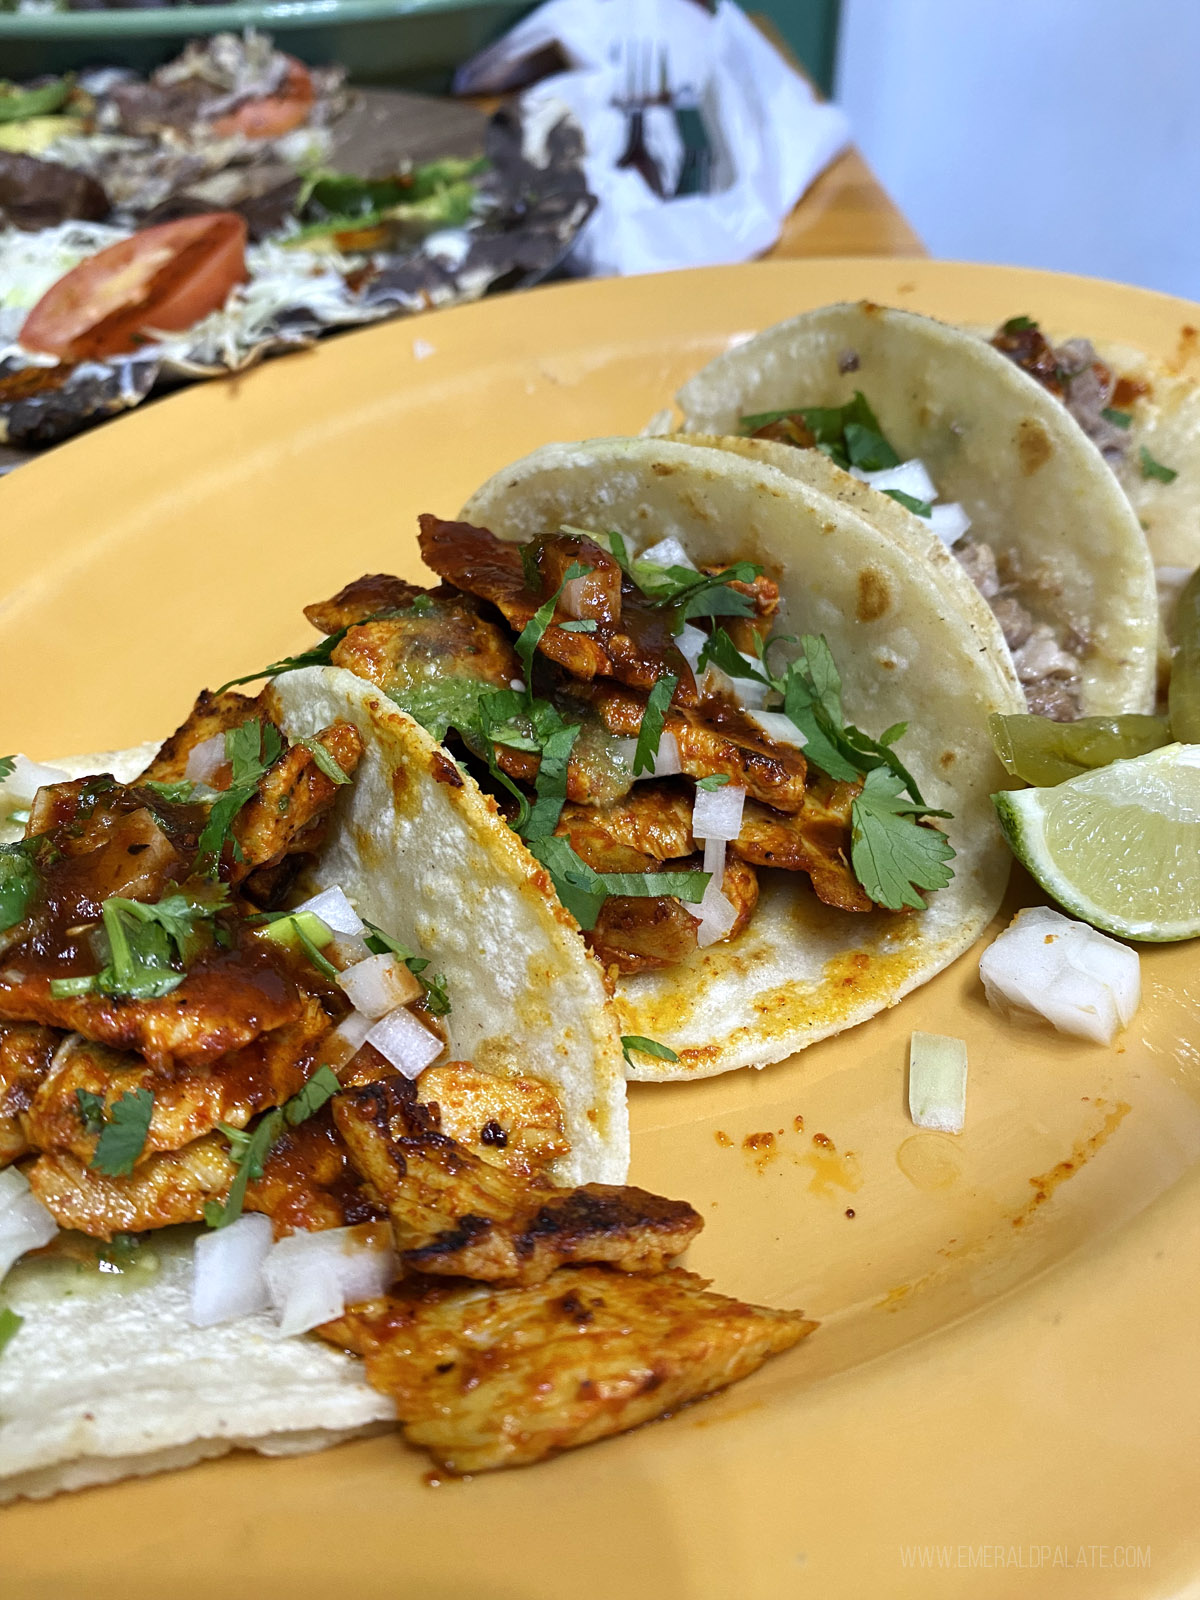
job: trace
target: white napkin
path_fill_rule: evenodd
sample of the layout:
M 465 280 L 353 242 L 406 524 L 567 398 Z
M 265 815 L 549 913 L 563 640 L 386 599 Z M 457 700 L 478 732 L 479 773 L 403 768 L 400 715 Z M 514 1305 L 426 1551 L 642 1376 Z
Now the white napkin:
M 848 141 L 848 120 L 838 108 L 819 103 L 807 82 L 794 71 L 731 0 L 722 0 L 713 16 L 690 0 L 550 0 L 459 71 L 454 84 L 457 93 L 488 93 L 503 87 L 516 63 L 557 42 L 572 69 L 543 80 L 522 96 L 522 110 L 534 125 L 548 126 L 565 104 L 582 127 L 586 144 L 585 171 L 599 206 L 568 260 L 570 270 L 601 275 L 640 273 L 745 260 L 767 249 L 778 237 L 781 225 L 806 188 Z M 712 148 L 711 192 L 658 200 L 635 170 L 615 167 L 626 145 L 628 118 L 612 102 L 626 94 L 628 55 L 654 62 L 652 92 L 657 92 L 659 50 L 664 51 L 671 93 L 701 111 Z M 645 141 L 672 191 L 684 153 L 671 108 L 655 105 L 645 113 Z

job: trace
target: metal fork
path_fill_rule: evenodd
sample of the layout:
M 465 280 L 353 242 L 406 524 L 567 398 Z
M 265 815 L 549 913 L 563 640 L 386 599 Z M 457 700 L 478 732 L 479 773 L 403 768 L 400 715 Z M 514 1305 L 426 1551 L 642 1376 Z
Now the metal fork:
M 635 169 L 653 193 L 660 198 L 665 198 L 665 185 L 663 175 L 650 153 L 645 138 L 645 112 L 652 105 L 663 103 L 667 61 L 661 51 L 657 53 L 657 76 L 655 48 L 649 41 L 628 40 L 623 42 L 625 82 L 623 97 L 612 103 L 626 114 L 627 132 L 625 149 L 616 164 L 617 169 Z

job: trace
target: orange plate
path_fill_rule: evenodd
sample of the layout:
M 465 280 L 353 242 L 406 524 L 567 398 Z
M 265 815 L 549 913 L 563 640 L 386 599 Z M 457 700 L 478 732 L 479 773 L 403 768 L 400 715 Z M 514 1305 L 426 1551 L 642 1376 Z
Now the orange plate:
M 688 1085 L 634 1088 L 634 1181 L 696 1202 L 708 1225 L 689 1262 L 730 1293 L 807 1310 L 824 1324 L 814 1338 L 731 1392 L 662 1423 L 533 1469 L 429 1488 L 425 1460 L 390 1436 L 287 1462 L 238 1456 L 175 1474 L 11 1509 L 3 1517 L 4 1596 L 210 1597 L 231 1588 L 252 1596 L 459 1597 L 815 1597 L 1168 1595 L 1200 1583 L 1200 1388 L 1195 1375 L 1200 1306 L 1200 1063 L 1195 946 L 1144 951 L 1145 1002 L 1134 1026 L 1113 1051 L 1001 1023 L 985 1007 L 971 954 L 892 1012 L 779 1066 Z M 201 385 L 55 451 L 0 484 L 7 594 L 0 617 L 1 745 L 41 756 L 129 744 L 175 726 L 196 690 L 287 652 L 308 636 L 298 608 L 365 570 L 416 576 L 415 513 L 454 514 L 469 491 L 500 465 L 546 440 L 638 430 L 686 377 L 737 335 L 830 300 L 863 296 L 980 323 L 1029 312 L 1057 331 L 1116 338 L 1171 357 L 1198 307 L 1124 287 L 1016 270 L 879 259 L 786 262 L 548 289 L 352 334 L 231 381 Z M 906 1046 L 913 1028 L 967 1037 L 971 1063 L 967 1132 L 958 1138 L 915 1131 L 904 1106 Z

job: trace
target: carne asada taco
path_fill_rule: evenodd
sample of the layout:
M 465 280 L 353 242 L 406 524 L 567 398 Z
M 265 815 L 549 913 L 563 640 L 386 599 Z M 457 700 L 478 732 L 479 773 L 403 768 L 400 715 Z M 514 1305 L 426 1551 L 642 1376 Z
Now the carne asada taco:
M 452 1472 L 515 1465 L 627 1428 L 742 1377 L 813 1330 L 805 1317 L 726 1300 L 670 1266 L 703 1225 L 692 1206 L 596 1179 L 623 1179 L 628 1150 L 620 1044 L 600 973 L 534 861 L 429 734 L 368 684 L 336 666 L 286 662 L 259 697 L 203 692 L 185 724 L 162 745 L 57 771 L 7 759 L 3 803 L 21 814 L 21 836 L 0 854 L 0 1501 L 165 1469 L 243 1446 L 272 1454 L 314 1449 L 393 1420 Z
M 1153 567 L 1136 517 L 1091 440 L 1042 386 L 976 337 L 928 318 L 865 303 L 830 306 L 798 316 L 731 349 L 689 380 L 678 395 L 688 431 L 711 435 L 747 435 L 820 451 L 926 521 L 965 568 L 1001 624 L 1031 710 L 1058 719 L 1152 709 L 1156 663 L 1157 611 Z
M 1022 314 L 985 333 L 990 343 L 1059 400 L 1095 445 L 1118 479 L 1138 518 L 1156 567 L 1192 571 L 1200 562 L 1200 385 L 1197 381 L 1197 340 L 1194 328 L 1182 330 L 1179 365 L 1171 366 L 1134 348 L 1077 337 L 1052 342 L 1035 320 Z
M 387 577 L 364 578 L 306 613 L 330 638 L 330 659 L 378 686 L 454 751 L 466 786 L 476 778 L 496 796 L 508 826 L 496 818 L 503 849 L 528 848 L 613 984 L 632 1077 L 689 1078 L 771 1061 L 872 1015 L 930 977 L 969 945 L 998 905 L 1009 867 L 987 795 L 1004 779 L 987 739 L 987 713 L 1021 708 L 1021 695 L 990 612 L 960 605 L 937 567 L 859 513 L 766 464 L 676 441 L 610 440 L 548 447 L 501 473 L 475 494 L 458 523 L 422 517 L 421 553 L 443 583 L 426 591 Z

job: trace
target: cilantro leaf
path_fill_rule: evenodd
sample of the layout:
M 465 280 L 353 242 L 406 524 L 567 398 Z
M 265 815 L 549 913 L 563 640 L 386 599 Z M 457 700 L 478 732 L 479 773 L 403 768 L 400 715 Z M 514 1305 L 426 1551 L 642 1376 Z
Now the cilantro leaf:
M 1146 446 L 1142 445 L 1139 451 L 1139 460 L 1142 479 L 1155 479 L 1166 484 L 1172 483 L 1178 476 L 1178 471 L 1170 468 L 1155 460 Z
M 23 921 L 38 888 L 39 876 L 31 853 L 29 841 L 19 841 L 13 844 L 0 846 L 0 932 L 4 932 Z
M 266 1158 L 282 1131 L 286 1107 L 274 1107 L 259 1119 L 252 1132 L 236 1129 L 219 1120 L 217 1126 L 229 1141 L 231 1157 L 237 1168 L 225 1202 L 209 1201 L 204 1205 L 204 1218 L 209 1227 L 221 1228 L 236 1220 L 242 1213 L 247 1186 L 251 1180 L 262 1178 Z
M 701 573 L 687 567 L 660 568 L 650 563 L 634 560 L 631 571 L 635 584 L 656 608 L 670 609 L 672 614 L 671 631 L 677 636 L 690 619 L 703 616 L 753 616 L 755 609 L 753 598 L 729 586 L 734 582 L 749 583 L 763 571 L 760 565 L 747 561 L 740 561 L 714 574 Z
M 303 737 L 294 742 L 307 749 L 312 756 L 318 769 L 337 786 L 349 785 L 353 781 L 316 737 Z
M 369 930 L 365 937 L 367 948 L 375 954 L 391 953 L 406 964 L 425 990 L 427 1008 L 434 1017 L 450 1014 L 451 1002 L 447 992 L 444 975 L 424 976 L 430 961 L 410 950 L 369 920 L 364 919 L 365 926 Z
M 853 466 L 866 471 L 880 470 L 900 464 L 900 457 L 884 436 L 877 418 L 862 392 L 856 390 L 853 398 L 840 407 L 807 407 L 797 406 L 741 417 L 740 426 L 742 434 L 752 434 L 774 422 L 799 417 L 819 448 L 844 469 Z
M 301 918 L 294 918 L 292 924 L 296 938 L 312 966 L 329 980 L 336 981 L 338 974 L 338 968 L 324 956 L 304 926 Z
M 388 608 L 368 615 L 356 622 L 348 624 L 294 656 L 284 658 L 254 672 L 241 676 L 222 684 L 216 693 L 223 694 L 229 689 L 264 678 L 273 678 L 284 673 L 312 666 L 325 666 L 331 663 L 333 653 L 352 628 L 370 622 L 408 614 L 409 609 L 423 615 L 428 608 L 428 596 L 418 596 L 410 608 Z M 418 611 L 419 600 L 425 600 L 427 604 Z
M 535 783 L 536 798 L 530 809 L 522 831 L 526 841 L 551 835 L 559 821 L 566 797 L 570 754 L 580 731 L 579 724 L 568 724 L 560 718 L 562 725 L 549 734 L 541 748 L 541 759 Z
M 532 702 L 532 663 L 537 646 L 551 622 L 563 589 L 567 583 L 590 574 L 593 569 L 576 561 L 569 565 L 562 582 L 554 592 L 538 609 L 522 630 L 515 643 L 516 652 L 523 663 L 527 698 Z
M 168 781 L 142 780 L 136 786 L 149 790 L 165 802 L 183 804 L 190 803 L 196 795 L 197 785 L 189 780 Z
M 328 1065 L 320 1065 L 300 1090 L 287 1101 L 284 1107 L 284 1113 L 287 1123 L 292 1126 L 299 1125 L 317 1112 L 335 1095 L 341 1091 L 341 1085 L 334 1072 Z
M 146 1142 L 154 1105 L 154 1093 L 144 1087 L 124 1093 L 111 1105 L 89 1167 L 109 1176 L 127 1176 L 131 1174 Z
M 883 493 L 914 514 L 923 518 L 930 519 L 932 511 L 932 503 L 922 500 L 903 491 L 895 489 L 885 489 Z
M 1110 407 L 1106 407 L 1101 412 L 1101 416 L 1113 425 L 1124 430 L 1128 430 L 1133 422 L 1132 413 L 1123 410 Z
M 421 725 L 439 742 L 444 740 L 450 728 L 456 728 L 465 738 L 478 724 L 478 706 L 481 696 L 488 692 L 489 686 L 485 680 L 456 673 L 448 673 L 419 679 L 403 686 L 395 685 L 387 690 L 389 698 Z
M 664 726 L 665 717 L 678 684 L 678 677 L 665 673 L 655 683 L 650 691 L 639 729 L 634 758 L 633 769 L 635 777 L 644 772 L 653 774 Z
M 341 1086 L 331 1068 L 322 1065 L 300 1090 L 283 1104 L 268 1111 L 259 1119 L 252 1130 L 238 1129 L 218 1120 L 217 1126 L 229 1142 L 229 1154 L 237 1169 L 225 1202 L 209 1201 L 204 1208 L 204 1218 L 210 1228 L 221 1228 L 236 1220 L 242 1213 L 248 1183 L 262 1177 L 267 1158 L 284 1129 L 284 1125 L 296 1126 L 310 1118 L 340 1090 Z
M 1014 334 L 1020 332 L 1038 330 L 1039 323 L 1027 315 L 1018 315 L 1007 320 L 1002 326 L 1001 331 L 1006 334 Z
M 0 79 L 0 123 L 24 121 L 35 117 L 51 115 L 63 109 L 73 92 L 75 79 L 72 73 L 29 88 Z
M 641 1053 L 670 1062 L 677 1062 L 679 1058 L 676 1052 L 655 1040 L 642 1036 L 621 1036 L 621 1041 L 624 1059 L 632 1067 L 636 1065 L 630 1052 L 635 1050 Z
M 560 899 L 585 931 L 594 927 L 604 900 L 613 895 L 641 898 L 671 896 L 693 904 L 702 899 L 711 874 L 695 871 L 632 873 L 601 873 L 594 870 L 579 856 L 566 838 L 551 836 L 530 843 L 529 848 L 550 872 Z
M 0 782 L 6 780 L 13 772 L 15 765 L 15 756 L 2 756 L 0 759 Z
M 611 530 L 605 535 L 588 535 L 608 547 L 624 574 L 655 607 L 673 609 L 672 632 L 677 635 L 689 619 L 701 616 L 749 616 L 754 614 L 754 603 L 751 597 L 729 587 L 735 581 L 749 583 L 763 572 L 762 566 L 749 561 L 740 561 L 715 574 L 704 573 L 686 566 L 663 566 L 630 556 L 624 537 L 617 531 Z
M 696 781 L 696 788 L 706 792 L 710 792 L 726 785 L 731 781 L 728 774 L 716 773 Z
M 274 724 L 251 718 L 237 728 L 228 730 L 225 735 L 225 753 L 232 766 L 231 784 L 213 803 L 199 841 L 199 867 L 213 878 L 218 874 L 221 855 L 236 817 L 243 807 L 256 793 L 259 782 L 283 750 L 282 736 Z
M 846 423 L 844 430 L 844 448 L 851 466 L 864 471 L 880 471 L 900 464 L 900 457 L 876 426 L 871 427 L 852 421 Z
M 229 903 L 227 891 L 221 886 L 207 892 L 178 891 L 153 904 L 111 895 L 102 905 L 101 916 L 110 956 L 105 966 L 91 979 L 60 979 L 51 981 L 51 993 L 57 997 L 93 992 L 133 999 L 159 998 L 173 991 L 183 981 L 184 973 L 175 965 L 176 959 L 183 967 L 209 942 L 208 922 Z
M 83 1089 L 76 1089 L 75 1093 L 85 1131 L 91 1134 L 100 1134 L 105 1124 L 105 1096 Z
M 2 1307 L 0 1311 L 0 1352 L 1 1354 L 24 1323 L 24 1318 L 10 1307 Z
M 904 907 L 921 910 L 925 904 L 918 891 L 945 888 L 954 874 L 946 864 L 956 853 L 941 831 L 919 825 L 915 815 L 925 808 L 903 798 L 903 782 L 897 774 L 880 766 L 867 773 L 862 792 L 852 801 L 851 816 L 852 830 L 851 861 L 857 879 L 874 902 L 894 911 Z
M 557 624 L 562 632 L 571 633 L 580 633 L 589 634 L 597 631 L 598 623 L 593 619 L 578 619 Z

